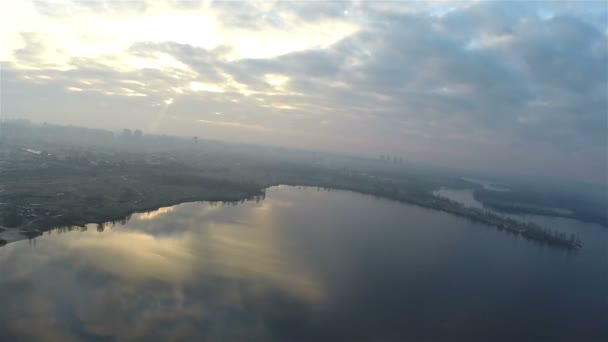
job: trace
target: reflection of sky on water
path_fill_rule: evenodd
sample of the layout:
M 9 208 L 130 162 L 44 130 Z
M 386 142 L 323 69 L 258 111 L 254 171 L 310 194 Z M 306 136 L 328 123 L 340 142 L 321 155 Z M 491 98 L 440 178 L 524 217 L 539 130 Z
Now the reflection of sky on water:
M 134 214 L 126 224 L 105 224 L 101 233 L 95 224 L 70 232 L 53 231 L 30 244 L 26 241 L 0 247 L 0 340 L 32 339 L 49 341 L 92 340 L 202 340 L 274 339 L 279 340 L 352 340 L 356 339 L 407 340 L 517 340 L 540 333 L 551 341 L 602 337 L 607 333 L 602 314 L 607 282 L 601 280 L 606 231 L 591 225 L 578 225 L 585 249 L 575 255 L 534 244 L 451 215 L 346 192 L 329 192 L 308 188 L 277 187 L 269 189 L 265 200 L 234 205 L 189 203 L 148 213 Z M 574 222 L 555 219 L 552 223 L 573 226 Z
M 37 339 L 52 340 L 78 339 L 72 333 L 85 333 L 103 336 L 122 336 L 126 339 L 199 336 L 213 337 L 231 330 L 237 338 L 240 332 L 249 335 L 264 334 L 264 324 L 249 307 L 261 303 L 272 307 L 271 299 L 286 300 L 293 298 L 311 304 L 322 300 L 323 290 L 310 272 L 289 260 L 289 254 L 279 249 L 275 226 L 272 221 L 272 200 L 256 204 L 251 202 L 238 206 L 226 206 L 192 203 L 134 215 L 125 226 L 106 224 L 103 233 L 98 233 L 95 225 L 88 225 L 85 232 L 62 233 L 52 232 L 38 241 L 34 250 L 25 247 L 25 242 L 7 246 L 0 255 L 3 273 L 0 285 L 3 309 L 4 333 L 8 338 L 13 333 Z M 19 302 L 7 307 L 15 296 L 20 298 Z M 53 319 L 58 311 L 67 316 Z

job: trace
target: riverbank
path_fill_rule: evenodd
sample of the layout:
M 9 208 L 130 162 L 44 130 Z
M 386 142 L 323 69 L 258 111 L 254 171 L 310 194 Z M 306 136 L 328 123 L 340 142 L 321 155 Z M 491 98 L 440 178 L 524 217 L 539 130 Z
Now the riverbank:
M 89 223 L 100 223 L 126 221 L 132 214 L 153 211 L 159 208 L 189 202 L 204 201 L 233 203 L 264 198 L 266 188 L 252 189 L 238 193 L 228 187 L 222 196 L 222 188 L 214 191 L 202 191 L 198 195 L 176 196 L 179 192 L 157 194 L 148 200 L 140 199 L 121 207 L 117 206 L 100 205 L 88 208 L 83 212 L 63 210 L 63 214 L 51 214 L 47 211 L 39 217 L 36 216 L 20 225 L 12 228 L 0 227 L 0 246 L 9 243 L 26 239 L 33 239 L 45 232 L 56 228 L 74 226 L 83 226 Z M 580 240 L 574 235 L 567 236 L 532 223 L 522 222 L 487 211 L 481 209 L 465 207 L 457 202 L 442 197 L 431 195 L 416 198 L 406 196 L 398 191 L 389 195 L 360 188 L 330 187 L 322 185 L 292 183 L 286 185 L 301 186 L 321 186 L 326 188 L 350 191 L 392 200 L 425 208 L 446 212 L 456 216 L 463 217 L 509 233 L 520 235 L 525 239 L 551 246 L 573 250 L 582 247 Z
M 394 164 L 376 164 L 365 160 L 315 154 L 308 154 L 257 148 L 252 151 L 250 147 L 229 147 L 210 143 L 186 145 L 183 141 L 161 143 L 154 138 L 145 143 L 134 141 L 103 147 L 98 145 L 86 147 L 45 144 L 46 150 L 38 154 L 29 153 L 22 146 L 41 148 L 30 141 L 27 145 L 0 145 L 0 228 L 0 239 L 9 242 L 36 237 L 53 228 L 126 220 L 131 214 L 192 201 L 237 202 L 263 196 L 266 188 L 277 185 L 307 186 L 350 191 L 446 212 L 506 231 L 540 243 L 567 249 L 581 248 L 577 236 L 565 236 L 555 231 L 529 223 L 521 222 L 479 209 L 469 208 L 445 198 L 434 196 L 432 192 L 450 181 L 443 176 L 422 174 Z

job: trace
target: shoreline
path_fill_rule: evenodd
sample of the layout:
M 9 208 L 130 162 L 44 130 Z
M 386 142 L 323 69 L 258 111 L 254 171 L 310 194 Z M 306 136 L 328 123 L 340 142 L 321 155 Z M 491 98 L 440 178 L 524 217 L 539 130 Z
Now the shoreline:
M 61 218 L 61 224 L 57 224 L 56 217 L 46 217 L 38 220 L 34 219 L 16 227 L 0 227 L 0 247 L 15 242 L 38 237 L 45 232 L 64 227 L 84 226 L 88 224 L 96 224 L 128 220 L 132 214 L 150 212 L 160 208 L 195 202 L 212 202 L 235 203 L 264 197 L 267 189 L 278 185 L 313 187 L 319 187 L 332 190 L 347 191 L 394 201 L 401 203 L 443 212 L 459 217 L 467 218 L 473 222 L 480 223 L 508 233 L 519 235 L 528 240 L 553 247 L 576 251 L 583 247 L 577 237 L 573 236 L 569 238 L 535 224 L 516 220 L 479 209 L 466 207 L 459 203 L 442 197 L 430 194 L 417 199 L 401 196 L 398 192 L 391 195 L 381 194 L 376 192 L 357 189 L 309 184 L 296 184 L 282 183 L 265 186 L 256 192 L 241 193 L 237 195 L 214 196 L 209 193 L 164 201 L 159 201 L 139 207 L 133 207 L 115 212 L 98 212 L 88 215 L 93 220 L 88 220 L 81 216 L 75 215 L 70 219 Z

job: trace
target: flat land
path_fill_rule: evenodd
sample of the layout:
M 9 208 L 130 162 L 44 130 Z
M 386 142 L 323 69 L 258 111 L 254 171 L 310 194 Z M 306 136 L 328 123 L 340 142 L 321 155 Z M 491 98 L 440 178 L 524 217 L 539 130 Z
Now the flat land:
M 45 138 L 33 139 L 36 134 L 22 134 L 0 144 L 0 244 L 37 236 L 53 228 L 126 220 L 130 214 L 191 201 L 216 201 L 235 202 L 263 196 L 267 187 L 280 184 L 310 186 L 353 191 L 451 213 L 542 243 L 562 248 L 575 249 L 581 247 L 577 237 L 560 234 L 544 227 L 507 218 L 492 212 L 466 207 L 448 199 L 434 196 L 433 191 L 451 180 L 447 177 L 418 170 L 413 171 L 395 159 L 378 161 L 315 153 L 209 142 L 189 141 L 183 139 L 156 137 L 131 138 L 108 136 L 97 141 L 88 136 L 77 142 L 61 140 L 52 135 Z

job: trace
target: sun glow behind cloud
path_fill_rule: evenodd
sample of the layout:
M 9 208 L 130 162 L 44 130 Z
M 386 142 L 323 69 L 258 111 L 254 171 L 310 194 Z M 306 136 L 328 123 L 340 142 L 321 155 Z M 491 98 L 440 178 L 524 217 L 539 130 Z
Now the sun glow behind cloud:
M 249 58 L 269 58 L 295 51 L 328 46 L 357 31 L 357 25 L 351 22 L 331 20 L 324 20 L 317 23 L 306 23 L 285 13 L 278 13 L 289 26 L 284 28 L 264 25 L 255 30 L 222 25 L 220 13 L 216 13 L 213 8 L 206 6 L 194 10 L 177 8 L 162 1 L 150 2 L 142 12 L 133 11 L 102 13 L 92 10 L 72 9 L 69 4 L 58 3 L 53 6 L 61 13 L 54 16 L 41 15 L 31 3 L 26 1 L 15 3 L 7 1 L 0 4 L 0 11 L 4 13 L 1 17 L 3 24 L 2 40 L 0 57 L 4 60 L 13 61 L 12 53 L 25 45 L 21 32 L 35 32 L 44 33 L 45 44 L 50 48 L 43 57 L 59 66 L 69 65 L 69 58 L 84 57 L 96 58 L 106 56 L 129 57 L 127 49 L 135 42 L 173 42 L 211 50 L 221 45 L 231 47 L 230 59 Z M 138 68 L 156 66 L 136 59 L 126 63 Z M 167 62 L 166 56 L 159 56 L 158 60 Z
M 210 92 L 218 93 L 222 93 L 225 91 L 219 86 L 210 84 L 206 84 L 201 82 L 190 82 L 189 85 L 189 89 L 195 92 L 203 91 Z
M 277 90 L 284 90 L 284 87 L 289 80 L 289 77 L 284 75 L 276 74 L 266 74 L 264 77 L 266 82 L 270 85 Z
M 0 5 L 0 18 L 3 23 L 3 31 L 0 35 L 0 58 L 14 69 L 29 72 L 21 77 L 44 82 L 51 77 L 35 73 L 79 71 L 84 64 L 114 72 L 114 78 L 110 79 L 93 75 L 86 78 L 70 77 L 70 84 L 64 88 L 70 92 L 93 92 L 109 96 L 152 97 L 149 101 L 166 104 L 167 98 L 178 100 L 180 95 L 199 92 L 222 93 L 228 90 L 246 96 L 260 92 L 236 80 L 229 74 L 222 75 L 223 80 L 207 81 L 200 73 L 168 53 L 160 51 L 141 52 L 132 49 L 142 43 L 150 45 L 170 43 L 210 51 L 217 48 L 225 49 L 223 58 L 228 62 L 242 59 L 274 57 L 303 50 L 327 47 L 358 31 L 358 25 L 351 21 L 332 18 L 309 23 L 287 11 L 273 10 L 274 3 L 252 3 L 255 7 L 272 14 L 267 17 L 261 18 L 255 28 L 224 24 L 225 13 L 219 11 L 208 2 L 197 8 L 187 8 L 163 1 L 150 2 L 141 7 L 135 6 L 136 2 L 126 2 L 127 8 L 113 9 L 111 5 L 93 2 L 83 4 L 69 1 L 51 3 L 22 1 L 16 2 L 3 1 Z M 287 76 L 270 74 L 264 79 L 276 92 L 286 92 Z M 138 74 L 151 70 L 158 72 L 174 81 L 160 80 L 153 82 L 138 78 Z M 116 85 L 115 82 L 132 82 L 128 87 Z
M 604 3 L 526 2 L 515 3 L 467 1 L 399 2 L 298 2 L 264 1 L 236 2 L 152 0 L 20 1 L 0 0 L 0 55 L 4 94 L 3 109 L 7 114 L 37 121 L 61 120 L 65 123 L 120 129 L 115 125 L 134 126 L 156 133 L 184 135 L 211 135 L 215 138 L 372 154 L 392 153 L 470 165 L 475 158 L 483 168 L 493 156 L 503 156 L 506 149 L 523 163 L 543 165 L 533 156 L 542 152 L 563 153 L 564 165 L 594 165 L 595 174 L 605 176 L 606 59 L 607 11 Z

